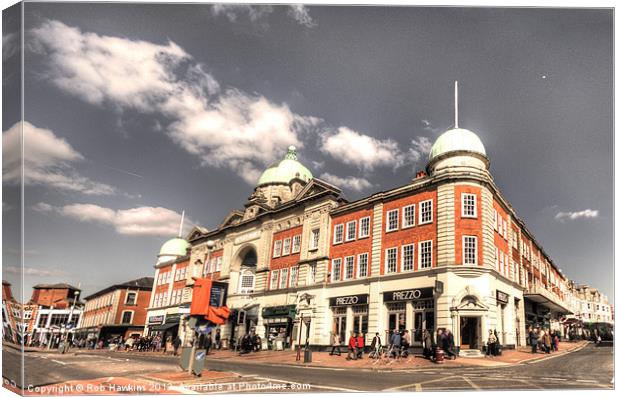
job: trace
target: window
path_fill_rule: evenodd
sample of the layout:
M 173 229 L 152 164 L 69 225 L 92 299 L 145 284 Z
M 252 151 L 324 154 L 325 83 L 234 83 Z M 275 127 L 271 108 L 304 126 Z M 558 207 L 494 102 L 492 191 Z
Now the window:
M 340 280 L 341 272 L 342 259 L 338 258 L 339 259 L 333 259 L 332 262 L 332 280 L 334 281 L 338 281 Z
M 222 256 L 218 256 L 216 260 L 215 271 L 221 271 L 223 257 Z
M 403 214 L 402 227 L 405 228 L 410 227 L 415 225 L 415 204 L 411 205 L 410 205 L 403 207 Z
M 503 236 L 506 240 L 508 238 L 507 229 L 507 222 L 505 219 L 503 222 Z
M 350 256 L 345 258 L 345 271 L 344 278 L 345 280 L 352 279 L 354 276 L 354 268 L 355 270 L 354 261 L 354 256 Z
M 126 296 L 126 299 L 125 304 L 128 305 L 135 305 L 136 303 L 137 292 L 128 292 Z
M 477 237 L 473 236 L 463 236 L 463 263 L 467 265 L 473 265 L 477 264 Z
M 297 235 L 293 237 L 292 253 L 296 253 L 300 252 L 301 242 L 301 235 Z
M 274 252 L 273 257 L 276 258 L 281 256 L 282 250 L 282 242 L 281 240 L 277 240 L 274 245 Z
M 289 287 L 293 287 L 297 286 L 298 271 L 298 267 L 296 266 L 292 267 L 291 266 L 290 273 Z
M 310 250 L 314 250 L 318 249 L 320 232 L 320 229 L 316 228 L 318 229 L 313 229 L 311 232 L 310 246 Z
M 172 271 L 168 271 L 166 274 L 167 278 L 166 276 L 166 282 L 167 284 L 171 282 L 172 280 Z
M 496 245 L 495 249 L 496 248 L 495 252 L 496 266 L 497 271 L 500 271 L 499 259 L 500 253 L 499 254 L 499 249 Z
M 291 240 L 290 238 L 286 238 L 283 243 L 283 250 L 282 255 L 288 255 L 290 254 L 291 244 Z
M 40 315 L 39 317 L 38 328 L 45 328 L 49 314 L 45 313 L 41 314 Z
M 499 266 L 499 271 L 502 273 L 504 273 L 504 257 L 503 253 L 500 252 L 500 258 L 499 262 L 500 262 Z
M 317 265 L 315 264 L 313 264 L 309 266 L 309 272 L 307 280 L 308 284 L 310 284 L 311 285 L 316 283 L 317 277 Z
M 418 251 L 419 261 L 419 267 L 423 269 L 432 267 L 432 240 L 424 241 L 419 243 Z
M 502 217 L 498 215 L 498 232 L 500 235 L 501 237 L 502 233 L 502 223 L 503 219 Z
M 254 273 L 248 270 L 247 270 L 242 273 L 240 284 L 240 293 L 249 293 L 253 292 L 254 286 Z
M 462 193 L 462 217 L 474 218 L 477 216 L 476 205 L 476 194 Z
M 339 224 L 335 226 L 334 231 L 334 239 L 333 243 L 336 244 L 342 243 L 343 242 L 344 230 L 344 226 L 343 224 Z
M 386 232 L 388 232 L 393 231 L 398 229 L 398 209 L 394 209 L 387 212 L 386 228 Z
M 368 273 L 368 253 L 363 253 L 358 256 L 358 278 L 360 278 L 367 277 Z
M 365 217 L 360 219 L 359 234 L 359 238 L 364 238 L 369 236 L 370 234 L 370 217 Z
M 428 200 L 420 203 L 420 224 L 430 223 L 433 221 L 432 206 L 432 200 Z
M 356 221 L 351 221 L 347 223 L 346 232 L 346 241 L 348 241 L 355 240 L 356 234 Z
M 288 276 L 288 268 L 283 268 L 285 269 L 281 269 L 280 280 L 280 288 L 282 289 L 287 288 Z
M 496 209 L 493 209 L 494 215 L 494 230 L 498 231 L 498 214 Z
M 410 244 L 408 245 L 404 245 L 402 248 L 401 267 L 402 271 L 410 271 L 414 269 L 414 244 Z
M 279 272 L 278 270 L 274 270 L 271 274 L 270 287 L 270 289 L 277 289 L 278 287 L 278 280 Z
M 386 273 L 395 273 L 397 270 L 397 248 L 388 248 L 390 249 L 386 249 Z
M 121 323 L 124 324 L 129 324 L 132 322 L 133 316 L 133 311 L 124 311 L 123 310 Z

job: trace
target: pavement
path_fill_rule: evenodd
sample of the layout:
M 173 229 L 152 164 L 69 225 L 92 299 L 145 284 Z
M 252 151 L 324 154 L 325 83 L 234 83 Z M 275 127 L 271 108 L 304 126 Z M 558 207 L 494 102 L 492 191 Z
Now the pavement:
M 230 351 L 219 351 L 207 357 L 206 370 L 199 379 L 181 371 L 178 365 L 178 358 L 155 353 L 88 351 L 65 354 L 32 352 L 25 355 L 26 379 L 20 383 L 18 367 L 21 357 L 20 352 L 5 347 L 3 353 L 3 369 L 4 387 L 19 391 L 24 384 L 25 394 L 173 394 L 251 392 L 284 392 L 307 391 L 316 392 L 462 390 L 486 390 L 585 389 L 613 389 L 613 347 L 594 345 L 590 343 L 564 343 L 560 352 L 549 355 L 527 353 L 523 351 L 505 351 L 502 356 L 492 359 L 459 359 L 436 365 L 420 358 L 372 366 L 371 360 L 346 361 L 341 357 L 315 352 L 313 364 L 301 364 L 294 362 L 295 354 L 291 352 L 264 352 L 241 356 Z

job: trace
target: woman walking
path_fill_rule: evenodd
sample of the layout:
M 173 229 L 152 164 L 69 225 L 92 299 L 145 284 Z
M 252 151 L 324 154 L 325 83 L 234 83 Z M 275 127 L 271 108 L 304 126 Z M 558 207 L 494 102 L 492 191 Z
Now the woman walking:
M 338 333 L 336 332 L 332 334 L 332 349 L 329 355 L 334 355 L 335 353 L 333 352 L 337 349 L 338 350 L 337 355 L 340 356 L 341 356 L 340 344 L 340 337 Z

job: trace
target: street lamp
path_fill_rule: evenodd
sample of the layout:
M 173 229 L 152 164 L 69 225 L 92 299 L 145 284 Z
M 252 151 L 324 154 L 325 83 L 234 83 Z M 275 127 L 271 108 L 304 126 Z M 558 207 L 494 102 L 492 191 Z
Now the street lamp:
M 63 343 L 62 354 L 66 353 L 68 349 L 68 342 L 67 344 L 68 336 L 68 329 L 67 331 L 68 323 L 71 321 L 76 303 L 77 297 L 78 297 L 80 293 L 77 289 L 75 292 L 74 290 L 74 296 L 72 305 L 69 314 L 67 321 L 65 324 L 64 328 L 65 334 L 63 339 Z

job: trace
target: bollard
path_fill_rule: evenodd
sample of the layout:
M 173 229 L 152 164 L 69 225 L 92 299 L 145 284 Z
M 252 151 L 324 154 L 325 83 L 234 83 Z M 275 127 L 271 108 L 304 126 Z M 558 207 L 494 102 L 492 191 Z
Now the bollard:
M 435 363 L 439 364 L 443 364 L 444 362 L 444 352 L 440 347 L 436 347 L 435 354 Z

